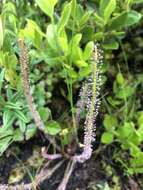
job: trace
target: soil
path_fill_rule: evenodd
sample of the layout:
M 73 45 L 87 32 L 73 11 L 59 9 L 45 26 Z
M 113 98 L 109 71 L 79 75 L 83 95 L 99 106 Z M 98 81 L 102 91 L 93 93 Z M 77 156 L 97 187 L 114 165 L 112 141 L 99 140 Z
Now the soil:
M 85 163 L 81 164 L 76 164 L 76 165 L 73 172 L 71 176 L 66 190 L 105 190 L 107 189 L 103 187 L 107 184 L 111 187 L 115 186 L 114 190 L 118 190 L 117 186 L 118 187 L 120 187 L 119 190 L 141 190 L 143 189 L 135 179 L 128 179 L 127 177 L 123 176 L 123 173 L 120 168 L 117 164 L 111 163 L 110 156 L 111 152 L 107 151 L 107 147 L 105 151 L 104 152 L 104 147 L 102 147 L 102 152 L 94 152 L 92 158 Z M 18 161 L 17 158 L 10 153 L 12 149 L 12 148 L 18 146 L 16 145 L 12 145 L 14 146 L 9 148 L 6 152 L 4 156 L 0 158 L 0 182 L 1 184 L 8 183 L 9 175 L 10 177 L 10 172 L 15 168 Z M 41 185 L 39 189 L 42 190 L 56 190 L 62 179 L 67 165 L 67 161 L 65 161 L 62 165 L 53 175 L 49 180 L 45 180 Z M 37 144 L 40 148 L 41 147 L 45 144 L 37 139 L 39 139 L 40 138 L 35 138 L 23 144 L 23 145 L 19 144 L 18 147 L 21 151 L 18 151 L 21 153 L 16 156 L 20 159 L 21 163 L 25 163 L 26 161 L 32 154 L 33 147 L 37 147 Z M 108 166 L 112 165 L 112 168 L 114 165 L 114 172 L 107 172 L 105 165 Z M 19 183 L 23 182 L 24 181 L 26 183 L 30 182 L 30 178 L 26 175 Z M 112 179 L 116 176 L 117 181 L 116 185 L 114 180 Z M 57 160 L 53 165 L 54 166 L 55 164 L 59 162 L 59 160 Z M 31 174 L 33 171 L 33 169 L 31 169 Z M 132 187 L 138 187 L 133 189 L 132 188 Z M 142 176 L 139 177 L 142 178 Z M 132 184 L 131 186 L 129 185 Z

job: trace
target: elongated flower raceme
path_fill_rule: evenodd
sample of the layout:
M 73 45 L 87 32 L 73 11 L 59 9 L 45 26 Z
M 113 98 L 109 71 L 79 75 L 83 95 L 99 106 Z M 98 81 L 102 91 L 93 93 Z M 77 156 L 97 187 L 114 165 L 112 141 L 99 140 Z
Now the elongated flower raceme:
M 73 159 L 78 162 L 84 162 L 90 158 L 92 153 L 92 144 L 95 139 L 95 131 L 96 127 L 95 123 L 98 112 L 99 106 L 100 105 L 99 94 L 101 83 L 101 77 L 100 73 L 102 64 L 102 52 L 99 48 L 98 50 L 98 45 L 95 45 L 93 53 L 92 64 L 92 74 L 84 84 L 82 87 L 81 94 L 80 92 L 81 99 L 78 101 L 77 118 L 79 118 L 80 112 L 82 109 L 83 105 L 86 105 L 87 114 L 86 115 L 86 119 L 84 125 L 84 149 L 82 153 L 82 154 L 73 156 Z
M 28 52 L 23 39 L 19 39 L 18 44 L 19 42 L 20 54 L 20 61 L 22 73 L 22 78 L 24 90 L 25 96 L 27 100 L 29 107 L 31 113 L 37 127 L 38 128 L 41 130 L 45 129 L 44 128 L 44 125 L 37 110 L 36 111 L 36 106 L 35 106 L 33 98 L 30 92 L 30 87 L 29 78 L 28 73 L 29 75 L 29 61 Z
M 44 132 L 44 124 L 40 116 L 34 103 L 34 99 L 31 93 L 30 92 L 29 72 L 29 62 L 28 51 L 25 44 L 23 39 L 19 39 L 18 41 L 20 50 L 20 60 L 22 75 L 22 79 L 24 92 L 29 108 L 29 109 L 31 113 L 36 126 L 38 129 Z M 46 137 L 53 146 L 59 151 L 61 151 L 61 148 L 57 145 L 55 141 L 50 135 L 46 134 Z M 60 155 L 54 155 L 54 157 L 58 157 Z M 47 154 L 47 158 L 49 156 L 51 159 L 51 156 Z M 45 156 L 45 153 L 44 154 Z

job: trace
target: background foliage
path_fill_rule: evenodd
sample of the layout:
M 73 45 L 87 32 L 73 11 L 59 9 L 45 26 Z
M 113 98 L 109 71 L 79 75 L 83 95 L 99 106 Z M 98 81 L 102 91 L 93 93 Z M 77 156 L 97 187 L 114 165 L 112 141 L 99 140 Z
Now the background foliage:
M 103 87 L 101 95 L 102 103 L 97 129 L 97 138 L 99 146 L 102 149 L 104 143 L 107 149 L 112 149 L 112 159 L 121 166 L 127 176 L 138 173 L 143 173 L 143 154 L 142 150 L 143 134 L 143 104 L 142 93 L 143 83 L 142 64 L 143 58 L 141 52 L 143 48 L 142 35 L 142 17 L 143 11 L 142 4 L 143 0 L 96 0 L 82 1 L 70 0 L 72 1 L 56 0 L 39 0 L 31 1 L 21 0 L 17 1 L 5 0 L 0 5 L 0 94 L 0 156 L 15 141 L 25 141 L 37 135 L 36 129 L 31 119 L 23 94 L 20 71 L 19 56 L 19 49 L 17 43 L 18 38 L 24 37 L 28 48 L 30 59 L 30 72 L 31 90 L 40 114 L 46 126 L 45 133 L 56 136 L 61 142 L 63 146 L 70 143 L 72 134 L 74 129 L 72 126 L 72 118 L 74 118 L 75 108 L 75 104 L 79 96 L 77 96 L 81 83 L 91 72 L 90 61 L 94 44 L 94 42 L 99 42 L 104 52 L 104 64 L 102 69 L 103 77 Z M 83 113 L 83 119 L 85 114 Z

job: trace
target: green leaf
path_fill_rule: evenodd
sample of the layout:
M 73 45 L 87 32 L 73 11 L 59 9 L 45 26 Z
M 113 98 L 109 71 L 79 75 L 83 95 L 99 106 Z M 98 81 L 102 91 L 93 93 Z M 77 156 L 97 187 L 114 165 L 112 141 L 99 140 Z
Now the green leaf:
M 5 108 L 8 109 L 21 110 L 21 108 L 19 104 L 17 103 L 18 104 L 11 102 L 8 101 L 7 103 L 6 101 Z
M 0 140 L 0 157 L 3 153 L 8 147 L 12 142 L 12 137 L 7 137 Z
M 15 115 L 21 120 L 25 123 L 29 122 L 28 121 L 26 117 L 23 112 L 19 110 L 15 110 Z
M 131 142 L 130 143 L 130 147 L 131 155 L 135 157 L 140 157 L 140 156 L 142 153 L 139 147 L 134 144 Z
M 129 143 L 130 142 L 131 142 L 135 145 L 139 146 L 142 140 L 142 137 L 140 136 L 141 134 L 140 135 L 138 130 L 137 132 L 134 128 L 134 132 L 130 135 L 129 135 L 127 139 Z
M 130 136 L 134 131 L 134 126 L 132 122 L 125 122 L 124 125 L 119 127 L 117 131 L 117 132 L 119 136 L 119 138 L 122 138 L 120 139 L 125 138 L 126 138 Z
M 82 34 L 80 33 L 78 34 L 77 34 L 74 36 L 70 42 L 69 49 L 68 51 L 69 57 L 72 61 L 74 63 L 78 66 L 77 61 L 79 61 L 83 60 L 83 55 L 82 50 L 79 46 L 80 41 L 82 37 Z
M 16 104 L 12 102 L 13 94 L 12 89 L 8 86 L 7 90 L 6 91 L 7 98 L 8 102 L 6 102 L 7 105 L 11 105 L 14 104 L 12 105 Z
M 140 168 L 136 167 L 134 168 L 128 168 L 129 171 L 127 172 L 131 175 L 138 174 L 142 174 L 143 172 L 143 167 L 138 167 Z
M 71 7 L 72 15 L 75 15 L 77 6 L 77 4 L 76 0 L 72 0 L 71 3 Z
M 34 136 L 37 130 L 35 126 L 36 125 L 32 125 L 32 124 L 28 126 L 26 131 L 25 134 L 26 140 L 28 140 Z
M 77 60 L 79 61 L 75 62 L 75 65 L 80 68 L 83 67 L 87 67 L 88 65 L 85 61 L 81 60 Z
M 137 131 L 138 136 L 139 134 L 140 140 L 141 141 L 143 141 L 143 121 L 139 126 L 138 130 Z M 143 118 L 142 117 L 142 119 L 143 119 Z
M 14 133 L 13 140 L 16 141 L 23 141 L 24 140 L 24 136 L 20 129 L 19 128 L 15 130 L 14 129 Z
M 64 64 L 66 73 L 67 75 L 68 73 L 69 77 L 76 79 L 78 77 L 77 73 L 71 66 Z
M 107 98 L 107 99 L 111 106 L 112 105 L 114 107 L 116 107 L 122 103 L 122 101 L 120 100 L 114 99 L 110 96 L 108 97 Z
M 73 47 L 79 45 L 80 40 L 81 42 L 82 35 L 83 34 L 79 33 L 75 35 L 72 39 L 70 43 Z
M 4 39 L 4 31 L 2 19 L 1 14 L 0 17 L 0 50 L 2 48 Z
M 35 0 L 38 5 L 42 11 L 50 17 L 52 18 L 53 17 L 54 7 L 58 1 L 59 0 Z
M 14 113 L 11 111 L 6 109 L 4 112 L 3 117 L 3 123 L 4 127 L 11 127 L 12 124 L 15 118 Z
M 99 8 L 100 6 L 100 11 L 101 15 L 104 15 L 104 11 L 108 5 L 108 2 L 109 4 L 110 0 L 100 0 L 100 3 Z
M 121 85 L 125 84 L 125 81 L 123 76 L 122 73 L 118 73 L 116 77 L 116 79 L 117 83 Z
M 18 76 L 17 75 L 16 70 L 12 69 L 6 69 L 5 72 L 5 79 L 10 82 L 13 87 L 17 86 L 16 85 Z
M 0 92 L 1 94 L 1 90 L 4 79 L 5 69 L 3 69 L 0 74 Z
M 106 50 L 115 50 L 119 48 L 119 43 L 115 41 L 110 41 L 108 42 L 107 42 L 103 44 L 103 48 Z
M 72 19 L 73 18 L 69 24 L 71 28 L 72 29 L 73 29 L 73 25 L 74 23 L 78 26 L 79 26 L 81 21 L 84 14 L 84 12 L 83 8 L 80 4 L 75 4 L 75 6 L 72 10 L 71 8 L 72 11 L 71 12 Z M 73 8 L 73 3 L 72 6 Z M 76 3 L 76 1 L 74 2 Z
M 65 31 L 65 29 L 63 29 L 60 33 L 58 40 L 63 52 L 65 53 L 65 56 L 67 54 L 68 50 L 68 42 L 67 35 Z
M 94 43 L 91 41 L 87 43 L 83 53 L 83 57 L 85 61 L 91 58 L 94 47 Z
M 47 28 L 46 33 L 48 44 L 53 50 L 57 51 L 58 47 L 57 46 L 57 41 L 56 37 L 57 31 L 57 25 L 49 24 Z
M 143 125 L 143 111 L 140 111 L 138 115 L 137 120 L 138 126 L 139 126 Z
M 83 34 L 82 41 L 84 43 L 86 43 L 90 41 L 95 40 L 93 39 L 94 37 L 95 32 L 93 27 L 87 25 L 83 28 L 82 33 Z
M 87 67 L 81 67 L 79 71 L 79 77 L 84 78 L 82 77 L 87 77 L 91 72 L 91 66 L 88 65 Z
M 40 115 L 42 120 L 45 122 L 48 120 L 51 114 L 51 112 L 49 108 L 46 108 L 42 107 L 38 109 L 38 111 Z
M 103 17 L 105 21 L 106 24 L 108 20 L 115 9 L 116 7 L 116 0 L 101 0 L 100 3 L 100 10 L 101 14 Z
M 62 14 L 60 20 L 58 24 L 58 30 L 59 32 L 65 27 L 68 22 L 71 12 L 71 3 L 68 3 L 67 5 L 66 3 L 62 12 Z
M 27 23 L 25 28 L 22 30 L 21 30 L 19 35 L 25 38 L 31 42 L 35 45 L 35 47 L 39 48 L 39 47 L 41 43 L 41 41 L 44 35 L 45 37 L 45 34 L 41 31 L 40 27 L 36 24 L 37 23 L 32 20 L 28 19 L 27 18 Z
M 12 94 L 11 100 L 14 102 L 18 102 L 18 101 L 21 97 L 23 94 L 23 93 L 22 89 L 19 89 L 13 96 Z
M 122 88 L 117 92 L 116 97 L 121 99 L 125 99 L 133 95 L 133 94 L 135 90 L 133 87 L 127 86 L 123 88 Z
M 58 122 L 55 121 L 51 121 L 47 123 L 45 128 L 45 132 L 51 135 L 57 135 L 61 130 L 61 128 Z
M 92 11 L 88 11 L 87 13 L 86 11 L 84 15 L 83 15 L 79 24 L 80 24 L 80 27 L 82 27 L 86 24 L 90 17 L 92 13 Z
M 113 142 L 114 137 L 112 133 L 108 132 L 104 132 L 101 138 L 101 142 L 105 144 L 109 144 Z
M 8 129 L 7 127 L 3 126 L 1 127 L 0 128 L 0 141 L 1 143 L 1 139 L 9 136 L 13 136 L 13 129 L 11 128 Z
M 133 167 L 142 167 L 143 166 L 143 154 L 140 155 L 142 156 L 136 158 L 132 158 L 131 157 L 130 162 Z M 142 168 L 142 169 L 143 169 L 143 168 Z
M 26 129 L 26 125 L 25 122 L 24 122 L 21 120 L 18 121 L 19 127 L 21 132 L 24 133 Z
M 96 22 L 96 24 L 100 25 L 98 26 L 103 26 L 104 24 L 104 19 L 101 17 L 96 13 L 94 13 L 94 18 Z
M 142 15 L 139 13 L 135 11 L 131 10 L 130 11 L 124 12 L 120 14 L 118 15 L 120 16 L 118 16 L 113 19 L 112 20 L 110 24 L 110 29 L 114 30 L 115 28 L 115 30 L 120 29 L 124 27 L 130 26 L 135 24 L 139 22 L 138 21 L 141 19 Z
M 103 38 L 104 34 L 103 32 L 97 32 L 94 36 L 94 40 L 101 40 Z
M 12 54 L 8 56 L 7 58 L 8 60 L 6 61 L 10 62 L 6 64 L 8 64 L 8 68 L 9 66 L 12 70 L 12 68 L 15 69 L 18 62 L 17 58 L 15 54 Z
M 104 119 L 103 124 L 106 129 L 106 130 L 111 131 L 113 131 L 117 125 L 118 123 L 118 122 L 116 118 L 116 117 L 106 114 L 105 115 Z

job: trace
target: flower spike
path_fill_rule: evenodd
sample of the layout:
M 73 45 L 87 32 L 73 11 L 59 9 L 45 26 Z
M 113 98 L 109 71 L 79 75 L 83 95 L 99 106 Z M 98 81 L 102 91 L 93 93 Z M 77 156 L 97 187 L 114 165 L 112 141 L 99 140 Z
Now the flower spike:
M 81 95 L 85 94 L 84 95 L 85 97 L 81 97 L 81 98 L 78 102 L 78 104 L 82 103 L 79 105 L 77 110 L 78 112 L 78 117 L 76 118 L 79 118 L 79 114 L 81 109 L 82 109 L 83 104 L 83 100 L 82 99 L 84 98 L 84 104 L 86 104 L 86 111 L 87 109 L 86 119 L 84 125 L 84 149 L 82 153 L 82 154 L 73 156 L 73 159 L 78 162 L 84 162 L 90 158 L 92 153 L 92 142 L 96 141 L 95 140 L 95 134 L 96 126 L 95 124 L 96 118 L 98 114 L 99 106 L 100 104 L 99 95 L 101 83 L 101 75 L 100 75 L 102 64 L 102 51 L 98 48 L 98 44 L 96 44 L 94 48 L 92 60 L 92 71 L 91 75 L 87 80 L 86 82 L 82 88 Z M 85 88 L 86 86 L 86 90 Z

